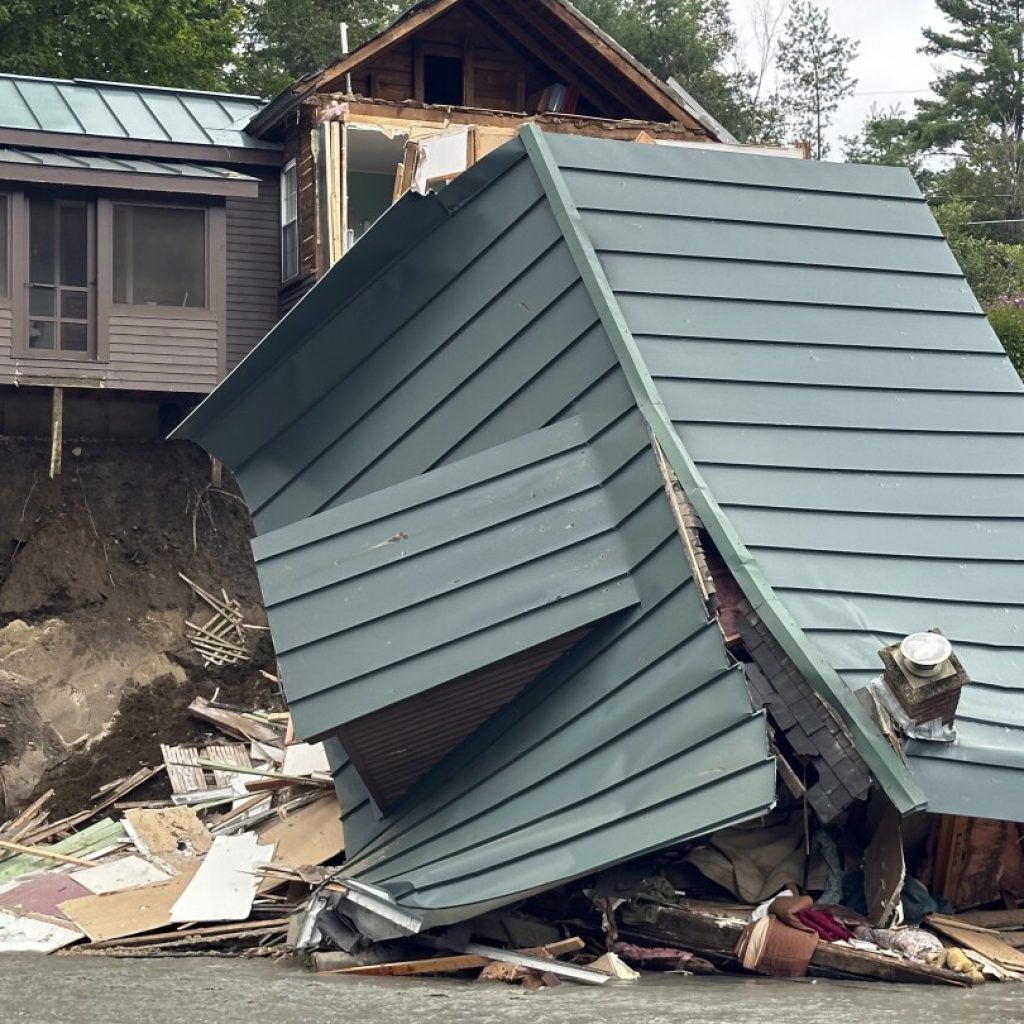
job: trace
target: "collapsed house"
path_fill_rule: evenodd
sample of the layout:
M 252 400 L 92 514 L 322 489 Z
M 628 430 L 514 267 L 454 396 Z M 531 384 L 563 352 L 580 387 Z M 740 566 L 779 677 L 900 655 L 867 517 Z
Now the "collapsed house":
M 690 145 L 733 145 L 737 140 L 677 82 L 664 83 L 565 0 L 520 0 L 513 4 L 482 0 L 421 0 L 373 39 L 283 91 L 246 126 L 255 139 L 283 147 L 282 195 L 290 198 L 282 213 L 282 306 L 289 309 L 370 227 L 400 195 L 412 188 L 422 191 L 452 179 L 532 122 L 549 132 Z M 803 150 L 776 151 L 800 159 Z
M 908 172 L 549 135 L 531 126 L 439 192 L 404 197 L 175 433 L 198 442 L 236 472 L 260 534 L 254 547 L 286 693 L 300 737 L 326 740 L 345 825 L 349 911 L 374 938 L 454 922 L 642 854 L 763 815 L 776 801 L 776 774 L 827 823 L 874 790 L 901 816 L 917 811 L 1021 821 L 1020 548 L 1022 388 Z

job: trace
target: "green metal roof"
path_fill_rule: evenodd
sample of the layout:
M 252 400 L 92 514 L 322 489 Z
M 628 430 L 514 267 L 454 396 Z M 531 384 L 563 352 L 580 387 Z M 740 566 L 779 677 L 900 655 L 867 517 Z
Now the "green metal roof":
M 74 154 L 55 151 L 34 151 L 2 147 L 0 151 L 0 180 L 17 180 L 74 184 L 97 181 L 96 175 L 102 175 L 102 180 L 119 182 L 123 187 L 150 190 L 173 190 L 178 183 L 187 184 L 189 190 L 198 193 L 257 195 L 259 179 L 228 168 L 174 161 L 121 157 L 111 157 L 95 154 Z
M 932 811 L 1018 819 L 1024 817 L 1024 406 L 1024 388 L 984 316 L 908 171 L 896 169 L 813 163 L 532 135 L 528 142 L 549 172 L 594 267 L 596 288 L 613 313 L 639 396 L 708 527 L 749 596 L 793 658 L 856 716 L 859 690 L 881 672 L 877 651 L 908 633 L 938 626 L 951 638 L 972 680 L 960 699 L 956 744 L 911 743 L 910 764 Z M 870 750 L 878 741 L 866 727 L 858 738 Z
M 121 139 L 236 148 L 278 148 L 245 134 L 245 126 L 264 104 L 258 97 L 163 88 L 150 86 L 80 80 L 44 79 L 0 74 L 0 128 Z

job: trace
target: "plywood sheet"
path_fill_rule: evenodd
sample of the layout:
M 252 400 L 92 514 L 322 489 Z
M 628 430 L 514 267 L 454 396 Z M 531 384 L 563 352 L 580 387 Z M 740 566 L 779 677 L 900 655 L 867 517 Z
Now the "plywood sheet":
M 260 832 L 260 842 L 276 844 L 275 862 L 297 868 L 310 865 L 320 865 L 344 852 L 344 840 L 338 803 L 332 794 L 308 805 L 282 819 L 276 820 Z M 282 879 L 266 878 L 258 889 L 262 894 L 284 884 Z
M 1004 941 L 997 933 L 984 930 L 970 925 L 962 926 L 955 919 L 939 915 L 932 915 L 926 919 L 926 923 L 933 929 L 964 948 L 972 950 L 1002 967 L 1017 971 L 1024 971 L 1024 952 L 1014 948 Z
M 126 813 L 124 821 L 125 827 L 141 853 L 146 857 L 173 872 L 186 868 L 211 849 L 212 837 L 193 809 L 186 807 L 175 807 L 162 809 L 132 809 Z
M 94 942 L 131 936 L 168 927 L 171 923 L 170 914 L 171 908 L 192 881 L 197 865 L 182 865 L 181 873 L 167 881 L 124 891 L 84 897 L 63 903 L 59 909 Z
M 100 895 L 167 881 L 171 876 L 140 857 L 131 855 L 121 859 L 73 873 L 70 877 L 89 893 Z
M 217 837 L 189 885 L 170 910 L 170 920 L 176 923 L 197 922 L 241 921 L 248 919 L 260 881 L 257 869 L 273 860 L 274 845 L 260 845 L 254 833 L 244 833 L 239 835 Z

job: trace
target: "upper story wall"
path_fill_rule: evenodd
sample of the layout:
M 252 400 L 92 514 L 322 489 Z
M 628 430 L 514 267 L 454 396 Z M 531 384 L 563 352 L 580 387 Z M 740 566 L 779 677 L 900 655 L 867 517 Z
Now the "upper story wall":
M 6 256 L 0 263 L 0 384 L 84 386 L 160 392 L 206 393 L 259 342 L 277 320 L 280 273 L 277 170 L 260 169 L 257 195 L 214 196 L 143 193 L 0 180 L 0 244 Z M 37 220 L 57 216 L 53 233 L 32 227 L 33 210 Z M 41 240 L 49 233 L 57 249 L 40 251 Z M 84 276 L 76 277 L 71 264 L 80 261 Z

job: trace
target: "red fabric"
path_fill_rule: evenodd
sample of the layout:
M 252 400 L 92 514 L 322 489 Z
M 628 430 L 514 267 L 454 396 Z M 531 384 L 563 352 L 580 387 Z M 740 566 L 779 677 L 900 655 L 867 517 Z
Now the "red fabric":
M 829 911 L 809 909 L 798 911 L 797 916 L 801 923 L 815 931 L 821 939 L 830 942 L 853 939 L 853 933 L 837 921 Z

